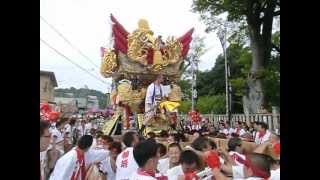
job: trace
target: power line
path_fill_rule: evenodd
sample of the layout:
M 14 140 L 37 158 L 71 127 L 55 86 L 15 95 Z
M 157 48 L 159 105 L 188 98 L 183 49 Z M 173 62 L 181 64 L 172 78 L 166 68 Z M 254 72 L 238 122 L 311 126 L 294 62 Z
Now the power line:
M 74 49 L 80 54 L 87 60 L 97 68 L 99 69 L 99 67 L 94 63 L 93 62 L 89 57 L 85 55 L 82 51 L 73 45 L 62 33 L 57 30 L 57 28 L 56 28 L 48 22 L 45 18 L 40 15 L 41 20 L 42 20 L 52 29 L 62 38 Z
M 79 65 L 69 58 L 62 53 L 60 52 L 49 44 L 44 40 L 40 37 L 41 42 L 48 46 L 51 49 L 56 52 L 56 53 L 64 58 L 79 68 L 84 71 L 88 74 L 90 75 L 99 81 L 105 84 L 109 84 L 105 82 L 90 72 L 86 70 L 86 69 Z

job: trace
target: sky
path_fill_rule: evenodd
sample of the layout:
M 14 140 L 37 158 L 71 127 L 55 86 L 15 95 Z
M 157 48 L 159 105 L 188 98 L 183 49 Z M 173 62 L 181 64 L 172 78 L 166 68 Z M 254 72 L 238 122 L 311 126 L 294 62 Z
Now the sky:
M 112 13 L 123 26 L 130 33 L 136 29 L 138 20 L 142 18 L 147 19 L 150 27 L 156 36 L 160 34 L 165 39 L 169 36 L 179 37 L 193 27 L 195 28 L 194 35 L 198 35 L 205 38 L 205 46 L 209 49 L 205 55 L 200 59 L 199 70 L 208 70 L 213 67 L 217 56 L 223 52 L 218 38 L 214 32 L 210 33 L 205 33 L 205 25 L 201 22 L 198 14 L 191 12 L 192 0 L 40 0 L 40 16 L 53 26 L 78 49 L 89 58 L 92 62 L 89 61 L 74 49 L 43 21 L 40 18 L 40 37 L 54 48 L 67 57 L 95 76 L 93 77 L 81 69 L 59 55 L 49 48 L 42 42 L 40 42 L 40 70 L 53 71 L 55 74 L 59 88 L 67 88 L 71 87 L 80 88 L 86 86 L 91 89 L 107 92 L 110 90 L 111 79 L 104 78 L 100 73 L 99 67 L 101 62 L 100 51 L 101 46 L 108 46 L 110 39 L 110 13 Z

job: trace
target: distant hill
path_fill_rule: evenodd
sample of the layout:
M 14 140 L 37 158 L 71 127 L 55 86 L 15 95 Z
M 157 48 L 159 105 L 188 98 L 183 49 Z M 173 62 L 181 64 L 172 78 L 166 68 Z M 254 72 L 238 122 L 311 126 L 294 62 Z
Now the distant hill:
M 70 93 L 72 93 L 74 98 L 85 98 L 89 95 L 93 96 L 97 96 L 97 97 L 99 101 L 99 107 L 100 109 L 104 109 L 106 107 L 107 99 L 106 95 L 100 91 L 95 90 L 91 89 L 83 88 L 77 89 L 73 87 L 69 88 L 65 88 L 67 89 L 59 88 L 54 90 L 55 97 L 70 97 Z

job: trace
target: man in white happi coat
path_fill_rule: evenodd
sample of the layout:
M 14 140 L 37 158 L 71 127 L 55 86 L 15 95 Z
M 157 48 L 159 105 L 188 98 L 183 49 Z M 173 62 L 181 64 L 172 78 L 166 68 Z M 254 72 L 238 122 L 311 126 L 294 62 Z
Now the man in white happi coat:
M 229 164 L 229 166 L 227 169 L 226 165 L 221 165 L 216 163 L 212 163 L 212 159 L 218 159 L 218 157 L 212 157 L 215 156 L 219 156 L 214 154 L 210 154 L 206 159 L 208 159 L 206 161 L 208 165 L 212 170 L 214 178 L 218 180 L 227 179 L 227 178 L 221 171 L 222 168 L 225 173 L 231 173 L 234 180 L 262 180 L 269 179 L 271 174 L 270 167 L 271 166 L 269 156 L 264 154 L 254 153 L 250 153 L 252 154 L 247 155 L 243 166 L 237 166 L 239 165 L 234 166 Z
M 99 165 L 99 169 L 107 176 L 107 180 L 115 180 L 116 178 L 116 160 L 117 156 L 121 153 L 122 149 L 122 146 L 120 142 L 116 141 L 115 141 L 111 143 L 108 149 L 110 149 L 110 156 L 108 156 L 106 160 L 102 161 Z M 104 146 L 105 148 L 107 147 L 105 146 Z
M 133 155 L 133 147 L 137 144 L 139 143 L 139 139 L 136 133 L 131 131 L 127 132 L 123 135 L 123 142 L 126 147 L 117 157 L 116 162 L 116 180 L 128 180 L 131 174 L 137 170 L 138 169 L 138 165 Z
M 243 163 L 246 159 L 245 155 L 243 153 L 242 141 L 241 139 L 237 137 L 232 137 L 234 138 L 230 138 L 228 142 L 228 146 L 229 154 L 234 161 L 235 161 L 236 165 L 242 166 L 245 164 Z
M 89 135 L 84 135 L 79 139 L 77 147 L 74 148 L 67 153 L 58 160 L 55 167 L 53 172 L 50 177 L 50 180 L 84 180 L 86 176 L 86 173 L 87 169 L 91 164 L 100 162 L 107 158 L 108 154 L 109 156 L 109 151 L 103 150 L 105 149 L 96 150 L 90 149 L 91 144 L 92 146 L 93 137 Z
M 197 170 L 198 171 L 199 170 L 201 165 L 200 158 L 194 151 L 190 150 L 186 150 L 182 152 L 180 156 L 180 162 L 181 164 L 172 168 L 167 171 L 168 180 L 173 180 L 184 179 L 187 178 L 185 177 L 193 174 L 194 176 Z
M 157 168 L 160 173 L 164 175 L 167 175 L 167 171 L 172 168 L 179 165 L 180 155 L 182 151 L 181 147 L 180 147 L 179 143 L 170 143 L 168 147 L 168 158 L 162 159 L 160 159 L 158 164 Z
M 149 126 L 149 122 L 153 119 L 157 112 L 158 108 L 158 106 L 162 100 L 164 100 L 167 96 L 168 98 L 168 93 L 166 89 L 162 84 L 164 80 L 163 75 L 161 74 L 159 74 L 154 82 L 147 87 L 146 95 L 145 100 L 145 119 L 143 123 L 142 127 L 140 130 L 141 133 L 148 124 Z
M 132 175 L 130 176 L 129 180 L 164 180 L 168 178 L 165 176 L 158 175 L 156 174 L 156 170 L 159 158 L 160 158 L 160 154 L 158 153 L 158 149 L 156 141 L 152 139 L 148 139 L 139 143 L 134 149 L 133 152 L 134 157 L 139 167 L 138 169 L 134 171 Z

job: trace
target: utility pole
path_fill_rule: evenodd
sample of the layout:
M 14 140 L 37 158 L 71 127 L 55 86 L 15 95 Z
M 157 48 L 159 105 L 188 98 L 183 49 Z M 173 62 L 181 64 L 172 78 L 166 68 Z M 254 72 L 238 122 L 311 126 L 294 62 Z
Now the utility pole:
M 196 60 L 192 59 L 191 64 L 191 68 L 192 80 L 191 80 L 192 82 L 191 87 L 192 103 L 192 111 L 194 111 L 195 101 L 196 96 L 197 98 L 197 92 L 195 88 L 196 86 L 196 75 L 194 69 L 195 71 L 195 67 L 196 65 L 194 61 Z
M 227 25 L 226 23 L 222 26 L 224 26 L 224 28 L 219 30 L 217 34 L 219 38 L 220 42 L 222 46 L 225 60 L 225 85 L 226 107 L 226 113 L 229 123 L 231 120 L 231 112 L 230 107 L 231 101 L 230 90 L 231 86 L 229 84 L 230 71 L 229 64 L 227 58 L 226 46 L 227 42 Z

